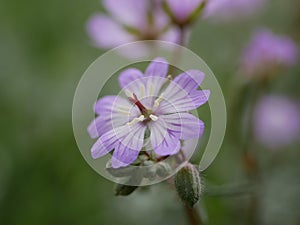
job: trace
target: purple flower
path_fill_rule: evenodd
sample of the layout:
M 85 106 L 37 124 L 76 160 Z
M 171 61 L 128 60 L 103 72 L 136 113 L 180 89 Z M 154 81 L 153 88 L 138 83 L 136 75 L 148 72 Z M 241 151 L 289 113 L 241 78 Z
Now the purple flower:
M 258 103 L 255 109 L 254 114 L 254 133 L 258 141 L 262 144 L 272 149 L 275 149 L 283 147 L 295 141 L 300 139 L 300 110 L 299 105 L 291 100 L 284 97 L 276 96 L 264 96 Z
M 159 5 L 160 1 L 138 0 L 104 0 L 103 3 L 105 8 L 109 13 L 111 15 L 106 15 L 101 13 L 93 15 L 88 22 L 87 29 L 89 35 L 96 45 L 102 48 L 112 48 L 130 42 L 140 40 L 156 40 L 156 39 L 174 42 L 178 42 L 178 33 L 176 29 L 169 26 L 169 20 Z
M 94 109 L 98 117 L 92 122 L 88 128 L 88 132 L 92 138 L 99 138 L 90 151 L 94 159 L 104 156 L 113 150 L 112 163 L 112 167 L 116 168 L 129 165 L 135 161 L 142 150 L 153 150 L 156 155 L 163 156 L 173 155 L 179 152 L 181 148 L 181 144 L 180 140 L 186 140 L 198 138 L 202 135 L 204 128 L 203 122 L 189 112 L 197 108 L 207 102 L 210 92 L 207 90 L 197 90 L 204 78 L 204 74 L 200 71 L 196 70 L 190 70 L 177 76 L 172 80 L 166 76 L 168 72 L 168 64 L 163 58 L 158 58 L 150 63 L 144 74 L 139 70 L 132 68 L 126 70 L 119 75 L 119 83 L 125 96 L 105 96 L 96 102 Z M 149 144 L 145 138 L 150 131 Z
M 176 24 L 183 24 L 191 22 L 192 17 L 197 16 L 193 14 L 197 14 L 200 13 L 200 10 L 204 5 L 206 1 L 204 0 L 165 0 L 167 5 L 168 11 Z
M 274 34 L 270 31 L 266 29 L 259 31 L 255 33 L 252 39 L 246 48 L 242 57 L 241 70 L 247 75 L 262 75 L 267 74 L 278 68 L 291 66 L 296 63 L 298 56 L 298 50 L 296 45 L 289 37 L 285 36 L 278 36 Z
M 232 20 L 238 18 L 244 18 L 248 16 L 252 15 L 259 11 L 264 5 L 265 4 L 265 0 L 208 0 L 207 5 L 205 9 L 204 16 L 210 19 L 217 20 Z

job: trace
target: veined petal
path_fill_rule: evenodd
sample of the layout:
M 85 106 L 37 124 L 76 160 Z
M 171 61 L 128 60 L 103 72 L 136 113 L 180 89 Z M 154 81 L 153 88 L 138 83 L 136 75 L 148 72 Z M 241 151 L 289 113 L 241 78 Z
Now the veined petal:
M 110 130 L 101 136 L 92 147 L 91 150 L 91 154 L 94 159 L 100 158 L 101 157 L 107 154 L 112 150 L 113 150 L 117 141 L 116 135 L 114 130 Z
M 127 146 L 124 146 L 121 142 L 116 145 L 112 158 L 112 167 L 115 168 L 123 167 L 128 165 L 132 163 L 136 160 L 138 156 L 140 151 L 139 150 L 131 149 Z
M 161 144 L 166 136 L 168 135 L 167 129 L 167 125 L 164 121 L 164 120 L 159 117 L 157 121 L 153 122 L 149 122 L 148 126 L 150 130 L 150 138 L 151 144 L 153 148 L 153 149 L 160 145 L 162 145 Z
M 180 112 L 184 112 L 195 109 L 197 107 L 196 106 L 191 97 L 189 97 L 188 92 L 183 89 L 176 83 L 172 81 L 169 85 L 164 92 L 162 101 L 160 101 L 159 105 L 156 111 L 155 112 L 161 115 L 162 114 L 167 114 Z
M 176 114 L 161 115 L 160 118 L 161 118 L 167 123 L 168 129 L 178 133 L 180 133 L 180 139 L 182 140 L 186 140 L 193 139 L 201 137 L 204 131 L 204 123 L 196 117 L 193 115 L 189 113 L 174 113 Z
M 150 97 L 151 98 L 152 96 L 152 100 L 159 97 L 162 86 L 167 82 L 167 79 L 162 77 L 148 76 L 150 77 L 146 77 L 144 80 L 146 92 L 146 96 Z M 153 102 L 149 103 L 151 104 L 150 107 L 154 106 L 153 105 Z
M 127 122 L 131 120 L 133 118 L 138 116 L 138 112 L 127 99 L 125 99 L 119 96 L 106 96 L 101 98 L 96 102 L 94 107 L 94 111 L 103 118 L 107 119 L 111 119 L 114 126 L 115 127 L 117 127 L 123 125 Z
M 197 89 L 204 79 L 205 75 L 204 73 L 198 70 L 189 70 L 175 77 L 173 81 L 176 83 L 183 89 L 189 93 Z
M 176 82 L 172 81 L 168 86 L 164 92 L 164 100 L 160 102 L 159 107 L 158 107 L 156 112 L 160 114 L 166 114 L 182 112 L 186 112 L 197 108 L 208 100 L 209 95 L 209 91 L 205 90 L 205 91 L 196 90 L 192 90 L 189 94 L 188 90 L 190 90 L 195 87 L 195 84 L 192 84 L 192 82 L 188 82 L 186 83 L 182 80 L 181 82 L 180 80 L 180 85 Z M 182 88 L 183 84 L 188 89 L 186 90 Z
M 175 154 L 179 151 L 180 147 L 180 143 L 179 138 L 180 133 L 176 132 L 177 131 L 172 131 L 168 129 L 167 124 L 163 119 L 159 117 L 157 121 L 149 123 L 150 135 L 150 140 L 152 147 L 156 154 L 161 155 L 170 155 Z
M 180 141 L 179 139 L 164 139 L 162 143 L 158 146 L 154 148 L 154 151 L 157 155 L 164 156 L 177 154 L 179 151 L 181 146 Z
M 138 123 L 131 126 L 130 125 L 126 125 L 119 127 L 114 128 L 111 130 L 102 135 L 93 146 L 91 150 L 93 159 L 98 158 L 103 156 L 110 152 L 111 150 L 115 148 L 118 143 L 120 143 L 125 146 L 125 147 L 133 150 L 140 151 L 143 146 L 144 136 L 145 131 L 146 127 L 142 123 Z
M 147 12 L 149 5 L 149 1 L 147 0 L 104 0 L 103 3 L 105 7 L 114 17 L 116 19 L 120 22 L 128 26 L 131 26 L 137 28 L 144 28 L 147 23 Z
M 117 133 L 118 138 L 123 145 L 126 146 L 131 149 L 135 150 L 140 151 L 143 146 L 144 140 L 144 136 L 146 128 L 146 126 L 142 123 L 139 122 L 134 125 L 127 125 L 122 128 L 123 129 L 118 135 Z
M 155 58 L 149 65 L 146 70 L 145 72 L 145 76 L 152 76 L 165 77 L 167 75 L 168 71 L 168 67 L 169 67 L 168 63 L 165 59 L 161 58 Z
M 196 90 L 192 92 L 189 95 L 190 97 L 193 101 L 196 107 L 197 108 L 202 105 L 206 103 L 208 100 L 210 96 L 210 90 Z
M 105 119 L 100 116 L 96 117 L 98 118 L 95 118 L 88 127 L 88 132 L 91 138 L 95 138 L 99 137 L 105 133 L 111 130 L 112 128 L 112 124 L 110 120 L 111 119 Z
M 123 88 L 127 86 L 130 83 L 136 80 L 144 77 L 142 72 L 139 70 L 134 68 L 130 68 L 122 72 L 119 76 L 119 84 L 121 88 Z
M 111 19 L 111 18 L 101 14 L 97 14 L 97 15 L 92 16 L 88 22 L 87 27 L 88 34 L 95 43 L 97 45 L 100 47 L 107 48 L 112 48 L 135 40 L 133 36 L 126 31 L 123 27 Z

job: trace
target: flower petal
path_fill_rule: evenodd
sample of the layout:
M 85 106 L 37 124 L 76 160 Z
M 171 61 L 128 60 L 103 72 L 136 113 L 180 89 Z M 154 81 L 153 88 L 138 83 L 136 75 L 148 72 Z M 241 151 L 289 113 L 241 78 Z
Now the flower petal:
M 193 101 L 192 98 L 189 97 L 188 92 L 183 89 L 176 83 L 172 81 L 168 86 L 164 92 L 163 95 L 163 99 L 159 104 L 158 108 L 155 111 L 155 113 L 160 114 L 165 114 L 181 112 L 185 112 L 196 108 L 196 106 Z
M 91 17 L 88 22 L 87 27 L 88 34 L 95 43 L 97 45 L 100 47 L 107 48 L 112 48 L 120 45 L 123 44 L 134 41 L 134 37 L 130 34 L 118 24 L 110 18 L 106 16 L 101 14 L 98 14 Z
M 150 139 L 152 147 L 154 148 L 158 146 L 162 143 L 164 139 L 167 135 L 167 125 L 164 121 L 164 120 L 159 117 L 158 116 L 158 120 L 154 122 L 149 122 L 148 126 L 150 130 Z
M 128 100 L 123 98 L 119 96 L 105 96 L 100 99 L 96 102 L 94 107 L 94 111 L 104 119 L 110 119 L 114 127 L 118 127 L 123 125 L 139 115 L 138 109 L 137 111 Z
M 120 22 L 128 26 L 131 26 L 137 28 L 144 28 L 147 23 L 147 12 L 149 4 L 148 0 L 104 0 L 103 3 L 105 7 L 114 17 L 116 19 Z
M 135 150 L 140 151 L 143 146 L 144 140 L 144 136 L 146 128 L 146 127 L 142 122 L 141 124 L 140 122 L 132 126 L 128 125 L 127 125 L 123 127 L 123 131 L 121 132 L 117 135 L 120 141 L 123 145 L 128 147 L 131 149 Z
M 93 159 L 94 158 L 98 158 L 103 156 L 110 152 L 110 151 L 116 147 L 117 143 L 121 143 L 123 145 L 127 148 L 138 151 L 140 151 L 143 146 L 144 139 L 144 135 L 146 127 L 143 123 L 138 123 L 136 124 L 131 126 L 126 124 L 126 125 L 115 128 L 107 132 L 101 136 L 93 146 L 91 150 Z
M 180 81 L 180 85 L 176 82 L 172 81 L 168 86 L 164 92 L 164 100 L 160 102 L 159 106 L 155 112 L 159 114 L 167 114 L 181 112 L 186 112 L 197 108 L 208 100 L 209 95 L 209 91 L 206 91 L 194 90 L 190 93 L 189 93 L 184 89 L 180 86 L 185 83 Z M 187 83 L 187 90 L 191 90 L 190 89 L 195 86 L 190 84 L 192 83 Z
M 167 123 L 162 119 L 164 118 L 159 117 L 157 121 L 149 123 L 150 135 L 150 140 L 152 147 L 156 154 L 161 155 L 167 155 L 176 154 L 178 151 L 180 147 L 180 143 L 179 138 L 180 133 L 172 131 L 167 129 Z
M 178 133 L 180 133 L 180 139 L 183 140 L 195 139 L 201 137 L 204 131 L 204 123 L 196 117 L 193 115 L 189 113 L 174 113 L 176 114 L 161 115 L 160 118 L 162 118 L 167 124 L 168 129 Z
M 116 137 L 115 132 L 114 130 L 109 130 L 111 131 L 107 132 L 100 137 L 93 146 L 92 145 L 91 152 L 92 158 L 96 159 L 101 157 L 107 154 L 112 150 L 113 150 L 117 141 Z
M 180 141 L 179 139 L 177 139 L 167 138 L 163 140 L 162 143 L 154 148 L 154 151 L 157 155 L 164 156 L 177 154 L 179 151 L 181 146 Z
M 197 90 L 193 91 L 193 92 L 189 94 L 189 96 L 193 101 L 194 105 L 195 103 L 196 108 L 197 108 L 202 105 L 206 103 L 208 100 L 210 96 L 210 90 Z
M 116 145 L 112 158 L 112 166 L 113 168 L 117 168 L 127 166 L 132 163 L 136 160 L 139 154 L 139 151 L 137 150 L 131 149 L 127 146 L 124 146 L 121 142 L 117 145 Z
M 165 77 L 167 75 L 168 71 L 168 63 L 165 59 L 161 58 L 155 58 L 149 65 L 147 68 L 145 72 L 145 76 L 152 76 Z
M 136 80 L 144 77 L 141 71 L 137 69 L 133 68 L 131 68 L 124 71 L 120 74 L 118 80 L 119 78 L 119 84 L 121 88 L 123 88 L 127 86 L 130 83 Z
M 192 91 L 197 89 L 204 79 L 205 75 L 204 73 L 198 70 L 189 70 L 175 77 L 173 81 L 176 83 L 183 89 L 189 93 Z
M 99 137 L 105 133 L 111 130 L 112 129 L 112 125 L 110 119 L 105 119 L 100 116 L 98 116 L 95 120 L 94 119 L 88 127 L 88 132 L 91 138 L 95 138 Z

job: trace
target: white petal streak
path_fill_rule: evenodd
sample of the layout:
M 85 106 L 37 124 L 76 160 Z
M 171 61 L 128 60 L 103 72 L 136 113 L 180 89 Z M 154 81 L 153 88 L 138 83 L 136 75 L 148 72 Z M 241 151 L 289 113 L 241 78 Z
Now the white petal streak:
M 164 120 L 159 117 L 158 116 L 158 120 L 154 122 L 153 121 L 148 124 L 150 131 L 150 140 L 153 148 L 157 147 L 158 146 L 162 143 L 164 139 L 168 134 L 167 129 L 167 125 L 164 121 Z
M 128 147 L 134 150 L 136 150 L 140 151 L 140 150 L 143 146 L 144 137 L 146 126 L 143 124 L 139 122 L 132 126 L 128 125 L 123 126 L 119 128 L 118 129 L 116 134 L 118 141 L 120 141 L 123 145 Z

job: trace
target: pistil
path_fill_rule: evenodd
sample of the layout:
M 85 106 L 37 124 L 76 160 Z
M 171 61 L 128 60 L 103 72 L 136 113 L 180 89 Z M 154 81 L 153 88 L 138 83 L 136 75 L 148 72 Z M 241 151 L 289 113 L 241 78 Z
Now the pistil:
M 133 93 L 133 97 L 128 97 L 129 101 L 130 101 L 136 105 L 139 109 L 142 114 L 147 117 L 149 112 L 143 104 L 138 100 L 137 96 Z

